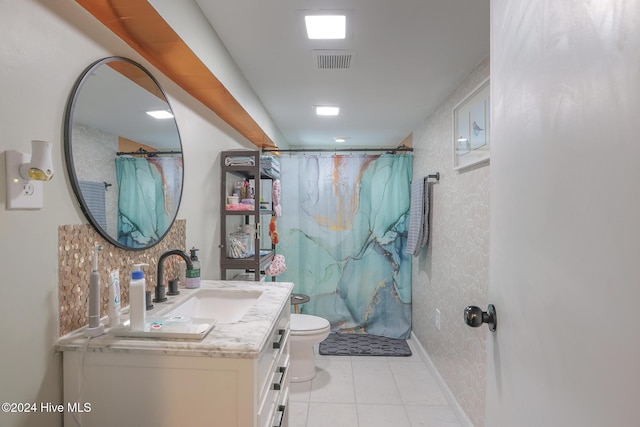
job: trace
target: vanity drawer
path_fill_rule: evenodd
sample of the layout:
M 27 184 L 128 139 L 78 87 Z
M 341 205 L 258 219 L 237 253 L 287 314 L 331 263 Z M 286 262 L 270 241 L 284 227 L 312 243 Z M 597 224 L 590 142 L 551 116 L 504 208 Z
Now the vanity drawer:
M 279 426 L 281 419 L 286 420 L 283 407 L 286 407 L 289 391 L 289 366 L 290 358 L 289 354 L 282 354 L 276 365 L 277 366 L 270 376 L 269 387 L 258 411 L 258 425 L 261 427 L 268 427 Z
M 270 388 L 269 377 L 273 375 L 276 365 L 282 354 L 289 354 L 289 338 L 290 334 L 289 315 L 289 310 L 283 310 L 278 319 L 276 328 L 272 333 L 258 361 L 258 384 L 260 392 L 260 401 L 261 403 L 265 392 Z
M 290 384 L 288 376 L 287 379 L 287 387 L 281 391 L 276 413 L 274 414 L 274 418 L 271 425 L 273 427 L 288 427 L 289 423 L 289 414 L 290 410 L 289 401 L 289 393 L 290 389 L 289 384 Z
M 271 422 L 263 427 L 288 427 L 289 423 L 289 405 L 288 401 L 289 395 L 289 389 L 288 387 L 281 392 L 280 400 L 278 402 L 276 410 L 272 418 Z

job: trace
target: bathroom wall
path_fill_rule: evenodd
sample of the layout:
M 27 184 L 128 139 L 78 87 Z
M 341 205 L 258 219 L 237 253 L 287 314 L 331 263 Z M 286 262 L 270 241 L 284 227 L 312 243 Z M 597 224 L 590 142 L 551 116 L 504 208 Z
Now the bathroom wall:
M 64 110 L 73 84 L 84 69 L 95 60 L 112 55 L 121 55 L 140 62 L 157 78 L 165 90 L 176 116 L 184 147 L 185 165 L 184 192 L 178 218 L 186 222 L 186 245 L 200 247 L 203 278 L 219 279 L 218 257 L 219 227 L 219 151 L 226 149 L 251 148 L 250 144 L 233 129 L 151 66 L 73 0 L 0 0 L 0 36 L 3 41 L 0 47 L 0 130 L 0 231 L 2 286 L 0 301 L 0 402 L 61 402 L 61 355 L 54 352 L 54 344 L 59 334 L 58 309 L 58 235 L 60 226 L 87 223 L 76 200 L 66 174 L 62 142 Z M 56 172 L 52 181 L 44 184 L 44 208 L 40 210 L 5 210 L 5 149 L 29 152 L 31 139 L 45 139 L 54 143 L 54 165 Z M 4 427 L 62 426 L 62 417 L 58 414 L 37 413 L 25 414 L 0 413 L 0 424 Z
M 440 171 L 440 181 L 431 185 L 431 232 L 429 244 L 413 262 L 413 332 L 423 346 L 460 405 L 475 427 L 484 427 L 486 360 L 486 328 L 471 329 L 463 323 L 463 308 L 471 304 L 487 307 L 487 295 L 489 259 L 489 180 L 490 166 L 485 164 L 462 171 L 453 171 L 452 144 L 452 109 L 489 75 L 489 60 L 487 57 L 413 134 L 414 156 L 414 179 Z M 440 310 L 441 322 L 440 330 L 435 327 L 436 309 Z

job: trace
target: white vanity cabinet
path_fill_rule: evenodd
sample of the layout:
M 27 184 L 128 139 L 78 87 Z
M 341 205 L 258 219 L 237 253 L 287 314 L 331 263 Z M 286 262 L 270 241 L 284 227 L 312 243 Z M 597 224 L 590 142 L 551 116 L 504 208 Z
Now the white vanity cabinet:
M 74 351 L 63 349 L 63 392 L 65 409 L 64 426 L 112 427 L 120 425 L 144 427 L 148 426 L 169 427 L 185 426 L 194 427 L 275 427 L 288 425 L 290 308 L 286 303 L 269 323 L 270 328 L 258 353 L 241 353 L 192 351 L 198 344 L 170 341 L 172 350 L 155 352 L 138 349 L 125 350 L 126 344 L 140 341 L 106 337 L 103 347 L 96 346 L 101 338 L 92 339 L 88 351 L 76 346 Z M 83 407 L 84 412 L 66 410 Z M 190 347 L 182 351 L 178 349 L 181 344 Z M 216 338 L 205 338 L 211 345 Z M 263 322 L 257 321 L 255 327 L 263 326 Z M 226 343 L 231 339 L 226 331 Z M 237 337 L 239 343 L 243 337 Z

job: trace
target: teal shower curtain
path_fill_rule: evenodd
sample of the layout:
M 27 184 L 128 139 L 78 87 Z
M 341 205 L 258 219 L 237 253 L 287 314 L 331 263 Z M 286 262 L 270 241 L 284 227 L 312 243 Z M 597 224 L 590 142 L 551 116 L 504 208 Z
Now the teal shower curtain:
M 282 205 L 283 215 L 277 220 L 280 239 L 277 251 L 285 256 L 288 270 L 278 277 L 278 281 L 292 281 L 296 285 L 294 291 L 309 295 L 312 299 L 303 306 L 302 312 L 320 316 L 329 320 L 333 330 L 355 333 L 367 333 L 395 338 L 408 338 L 411 330 L 411 258 L 405 252 L 410 202 L 410 182 L 412 174 L 412 155 L 379 155 L 281 156 Z
M 182 182 L 182 159 L 175 157 L 136 158 L 132 157 L 117 157 L 116 162 L 116 168 L 118 184 L 118 241 L 129 247 L 145 247 L 159 240 L 169 229 L 180 199 L 181 185 L 174 185 Z M 167 188 L 174 188 L 174 194 L 167 193 Z M 175 183 L 167 186 L 167 182 Z

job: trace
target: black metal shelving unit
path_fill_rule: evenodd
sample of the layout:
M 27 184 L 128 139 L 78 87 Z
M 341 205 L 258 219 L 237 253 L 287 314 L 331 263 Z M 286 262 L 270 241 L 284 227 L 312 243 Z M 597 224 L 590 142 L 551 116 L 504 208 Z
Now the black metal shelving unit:
M 221 214 L 220 257 L 221 280 L 233 279 L 228 276 L 228 270 L 239 270 L 253 275 L 254 280 L 260 281 L 265 268 L 271 263 L 275 254 L 275 244 L 264 245 L 262 237 L 269 234 L 263 232 L 267 227 L 272 215 L 274 215 L 271 194 L 271 188 L 263 188 L 263 181 L 272 182 L 275 178 L 261 171 L 260 166 L 260 152 L 252 150 L 229 150 L 221 152 L 221 195 L 220 206 Z M 254 224 L 253 236 L 249 238 L 253 240 L 254 255 L 245 258 L 234 258 L 229 256 L 227 247 L 229 235 L 244 224 Z M 227 204 L 227 196 L 231 195 L 237 181 L 246 179 L 252 183 L 255 191 L 255 202 L 252 210 L 229 210 Z M 253 158 L 253 165 L 228 165 L 227 158 Z M 268 196 L 264 193 L 269 191 L 268 198 L 271 209 L 260 209 L 260 196 Z

